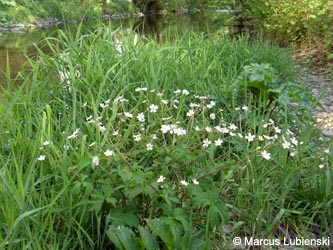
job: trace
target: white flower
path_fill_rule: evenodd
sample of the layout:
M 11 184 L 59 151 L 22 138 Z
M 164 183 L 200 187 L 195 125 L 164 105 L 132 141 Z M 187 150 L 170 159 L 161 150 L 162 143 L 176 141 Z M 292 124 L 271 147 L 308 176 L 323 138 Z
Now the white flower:
M 114 155 L 114 151 L 108 149 L 108 151 L 107 149 L 104 153 L 104 155 L 108 157 Z
M 45 146 L 47 146 L 51 144 L 51 142 L 49 141 L 44 141 L 43 144 Z
M 269 160 L 271 157 L 270 153 L 269 153 L 265 150 L 261 152 L 262 157 L 266 159 L 267 160 Z
M 256 135 L 252 135 L 250 131 L 248 134 L 248 135 L 245 136 L 245 138 L 246 138 L 248 142 L 252 142 L 254 140 L 255 136 Z
M 183 95 L 189 95 L 189 91 L 185 89 L 183 89 L 182 92 Z
M 296 152 L 294 151 L 295 152 L 290 152 L 290 156 L 292 157 L 296 156 Z
M 162 120 L 163 121 L 169 120 L 173 118 L 172 116 L 168 117 L 163 117 Z
M 192 180 L 192 181 L 194 185 L 199 185 L 199 182 L 195 179 Z
M 243 106 L 242 108 L 244 111 L 248 111 L 248 107 L 247 106 Z
M 128 112 L 124 112 L 125 117 L 132 118 L 134 116 L 132 114 Z
M 137 118 L 139 121 L 140 122 L 144 122 L 145 120 L 144 113 L 139 113 L 137 116 Z
M 289 149 L 291 145 L 291 143 L 287 141 L 285 141 L 282 143 L 282 147 L 285 149 Z
M 240 107 L 236 107 L 235 110 L 235 111 L 239 111 L 240 109 Z
M 136 141 L 140 141 L 142 138 L 141 139 L 141 134 L 137 134 L 139 135 L 133 135 L 134 140 Z
M 156 113 L 158 109 L 158 106 L 154 104 L 151 104 L 149 107 L 151 113 Z
M 99 123 L 98 126 L 99 126 L 99 130 L 102 132 L 104 132 L 106 130 L 105 126 L 101 123 Z
M 220 132 L 224 134 L 227 133 L 229 133 L 229 129 L 224 127 L 222 128 L 221 128 Z
M 291 141 L 296 147 L 298 145 L 298 141 L 294 136 L 291 140 Z
M 120 97 L 119 102 L 128 102 L 128 100 L 124 98 L 121 98 Z
M 208 103 L 206 107 L 209 109 L 213 108 L 216 104 L 216 102 L 215 101 L 211 101 L 209 104 Z
M 178 88 L 175 92 L 174 90 L 174 94 L 180 94 L 181 92 L 180 88 L 179 90 Z
M 329 148 L 328 150 L 327 148 L 324 152 L 327 154 L 331 153 L 330 152 Z
M 106 103 L 102 103 L 101 102 L 100 107 L 103 109 L 109 106 L 110 105 Z
M 161 128 L 161 132 L 164 134 L 168 132 L 171 128 L 170 125 L 162 125 Z
M 288 134 L 293 135 L 294 135 L 294 133 L 288 129 L 287 132 Z
M 113 136 L 117 136 L 119 133 L 118 129 L 117 131 L 116 129 L 112 134 Z
M 172 105 L 175 109 L 179 109 L 178 108 L 177 104 L 180 102 L 176 99 L 172 101 Z
M 164 176 L 160 175 L 157 181 L 157 183 L 161 183 L 164 182 L 165 178 Z
M 173 133 L 179 136 L 186 135 L 186 130 L 182 128 L 176 127 L 178 128 L 173 129 Z
M 166 105 L 170 102 L 168 100 L 161 100 L 161 103 Z
M 153 134 L 152 137 L 153 141 L 154 140 L 158 139 L 157 135 L 155 134 Z
M 142 87 L 142 88 L 139 87 L 134 90 L 137 92 L 142 92 L 147 91 L 147 88 L 146 87 Z
M 211 114 L 210 115 L 210 119 L 214 120 L 216 117 L 217 116 L 213 113 Z
M 215 126 L 214 128 L 219 132 L 223 131 L 222 130 L 220 126 Z
M 91 115 L 86 118 L 86 119 L 88 123 L 89 123 L 93 122 L 92 118 L 94 117 Z
M 223 142 L 220 138 L 214 141 L 215 146 L 219 146 L 222 145 Z
M 181 185 L 186 186 L 189 184 L 186 180 L 181 180 L 180 183 Z
M 272 138 L 272 137 L 265 135 L 263 135 L 264 138 L 268 140 L 271 140 Z
M 203 147 L 206 148 L 212 143 L 207 137 L 203 142 Z
M 189 117 L 193 116 L 195 113 L 192 109 L 188 111 L 186 115 L 188 117 Z
M 212 128 L 207 126 L 206 129 L 205 127 L 206 132 L 210 133 L 214 130 Z
M 280 134 L 281 133 L 281 129 L 277 127 L 273 126 L 273 127 L 275 131 L 275 133 Z
M 92 161 L 97 167 L 99 164 L 99 157 L 97 156 L 93 156 Z
M 75 130 L 72 135 L 68 136 L 67 139 L 72 139 L 77 137 L 80 130 L 80 128 L 79 128 Z
M 149 143 L 147 145 L 146 143 L 146 148 L 149 152 L 150 151 L 153 149 L 153 144 Z
M 234 124 L 230 124 L 232 125 L 229 125 L 229 129 L 232 130 L 236 130 L 237 128 L 238 127 Z
M 194 103 L 190 103 L 189 107 L 190 106 L 192 108 L 199 107 L 201 105 Z
M 320 169 L 324 168 L 324 166 L 325 165 L 321 164 L 318 166 Z
M 196 131 L 201 131 L 201 130 L 198 125 L 197 127 L 196 125 L 195 130 Z
M 194 97 L 198 99 L 203 100 L 207 99 L 207 97 L 206 96 L 202 96 L 194 95 Z
M 41 155 L 36 159 L 39 161 L 43 161 L 47 158 L 46 157 L 45 155 Z

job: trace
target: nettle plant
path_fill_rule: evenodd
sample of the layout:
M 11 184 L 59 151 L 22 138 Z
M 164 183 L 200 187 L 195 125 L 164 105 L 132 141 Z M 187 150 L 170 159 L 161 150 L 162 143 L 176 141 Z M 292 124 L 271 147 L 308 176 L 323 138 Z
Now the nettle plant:
M 226 193 L 231 183 L 237 186 L 237 176 L 241 174 L 243 167 L 249 164 L 263 167 L 277 161 L 277 157 L 287 159 L 287 154 L 297 158 L 297 148 L 300 143 L 293 132 L 289 129 L 283 130 L 270 118 L 258 112 L 253 120 L 252 108 L 244 105 L 237 107 L 230 113 L 222 103 L 207 96 L 192 95 L 187 89 L 171 92 L 139 87 L 115 98 L 83 102 L 80 113 L 85 117 L 80 126 L 62 133 L 60 142 L 54 141 L 48 130 L 53 125 L 46 122 L 51 120 L 52 106 L 47 107 L 40 136 L 41 148 L 36 158 L 41 167 L 49 165 L 48 161 L 56 159 L 54 147 L 65 150 L 66 158 L 61 160 L 61 164 L 68 163 L 67 174 L 73 180 L 69 190 L 75 205 L 72 213 L 78 216 L 82 226 L 92 235 L 105 230 L 110 243 L 118 249 L 159 249 L 163 246 L 169 249 L 209 249 L 221 227 L 231 219 L 232 198 Z M 99 229 L 90 226 L 99 224 Z

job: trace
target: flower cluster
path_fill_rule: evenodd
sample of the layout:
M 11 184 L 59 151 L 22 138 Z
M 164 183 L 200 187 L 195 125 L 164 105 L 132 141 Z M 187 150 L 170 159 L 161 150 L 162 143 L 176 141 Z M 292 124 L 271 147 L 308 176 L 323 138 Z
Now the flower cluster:
M 301 144 L 293 132 L 289 130 L 284 131 L 271 119 L 262 122 L 262 131 L 260 135 L 252 126 L 245 126 L 240 119 L 232 119 L 228 122 L 224 117 L 228 117 L 228 113 L 224 111 L 225 107 L 216 100 L 205 96 L 191 95 L 189 90 L 176 90 L 171 98 L 167 98 L 167 94 L 139 86 L 132 95 L 136 96 L 140 95 L 140 98 L 133 98 L 135 102 L 121 96 L 100 102 L 96 109 L 90 108 L 97 106 L 85 103 L 82 108 L 89 114 L 86 118 L 86 127 L 76 128 L 67 138 L 66 148 L 76 138 L 84 135 L 84 131 L 98 131 L 101 138 L 97 141 L 90 141 L 88 145 L 91 150 L 91 162 L 93 166 L 102 166 L 104 162 L 110 162 L 115 156 L 120 155 L 125 159 L 131 147 L 140 152 L 140 157 L 145 157 L 162 151 L 158 150 L 169 147 L 183 147 L 211 152 L 218 160 L 223 151 L 228 151 L 236 142 L 245 145 L 245 153 L 260 157 L 269 162 L 273 157 L 271 149 L 275 147 L 279 147 L 290 152 L 290 156 L 296 156 L 297 146 Z M 190 181 L 183 179 L 178 181 L 181 186 L 196 185 L 200 184 L 194 176 L 188 176 Z M 246 115 L 251 114 L 251 107 L 244 106 L 234 108 L 235 114 Z M 157 179 L 158 184 L 164 182 L 168 178 L 161 175 Z M 42 154 L 38 157 L 38 161 L 46 161 L 46 155 Z M 48 146 L 51 142 L 45 141 L 44 146 Z M 108 142 L 101 146 L 101 141 Z M 164 152 L 169 152 L 166 148 Z

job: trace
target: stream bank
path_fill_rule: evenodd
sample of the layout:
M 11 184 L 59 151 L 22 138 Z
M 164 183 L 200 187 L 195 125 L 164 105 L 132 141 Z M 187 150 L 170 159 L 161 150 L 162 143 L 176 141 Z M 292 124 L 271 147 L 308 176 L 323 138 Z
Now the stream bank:
M 319 100 L 322 105 L 322 108 L 316 106 L 313 111 L 313 115 L 316 121 L 316 125 L 318 129 L 322 132 L 322 134 L 329 137 L 333 136 L 333 81 L 332 77 L 328 74 L 323 74 L 313 69 L 308 69 L 303 66 L 297 65 L 297 69 L 300 73 L 299 84 L 305 88 L 305 90 L 311 93 Z

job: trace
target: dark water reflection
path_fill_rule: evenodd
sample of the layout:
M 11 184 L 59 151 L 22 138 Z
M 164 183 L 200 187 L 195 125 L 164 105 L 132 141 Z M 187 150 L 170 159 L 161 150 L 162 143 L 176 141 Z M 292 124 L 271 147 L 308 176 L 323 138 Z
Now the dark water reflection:
M 217 12 L 196 12 L 198 13 L 184 14 L 150 15 L 140 18 L 114 19 L 106 21 L 106 24 L 110 24 L 113 29 L 130 29 L 151 39 L 157 39 L 162 43 L 166 34 L 170 39 L 170 34 L 175 33 L 184 33 L 191 30 L 202 33 L 212 33 L 221 32 L 226 33 L 230 32 L 230 28 L 229 24 L 233 17 L 233 13 Z M 56 36 L 57 29 L 63 30 L 67 33 L 76 33 L 78 24 L 68 24 L 54 27 L 26 30 L 24 34 L 10 33 L 0 33 L 0 86 L 6 86 L 7 82 L 6 70 L 8 61 L 10 68 L 10 79 L 16 79 L 14 83 L 18 84 L 22 81 L 18 73 L 23 69 L 28 68 L 27 61 L 27 56 L 32 56 L 36 55 L 37 51 L 35 46 L 43 47 L 42 41 L 45 37 Z M 100 21 L 90 21 L 83 24 L 82 33 L 87 33 L 95 30 L 101 25 Z

